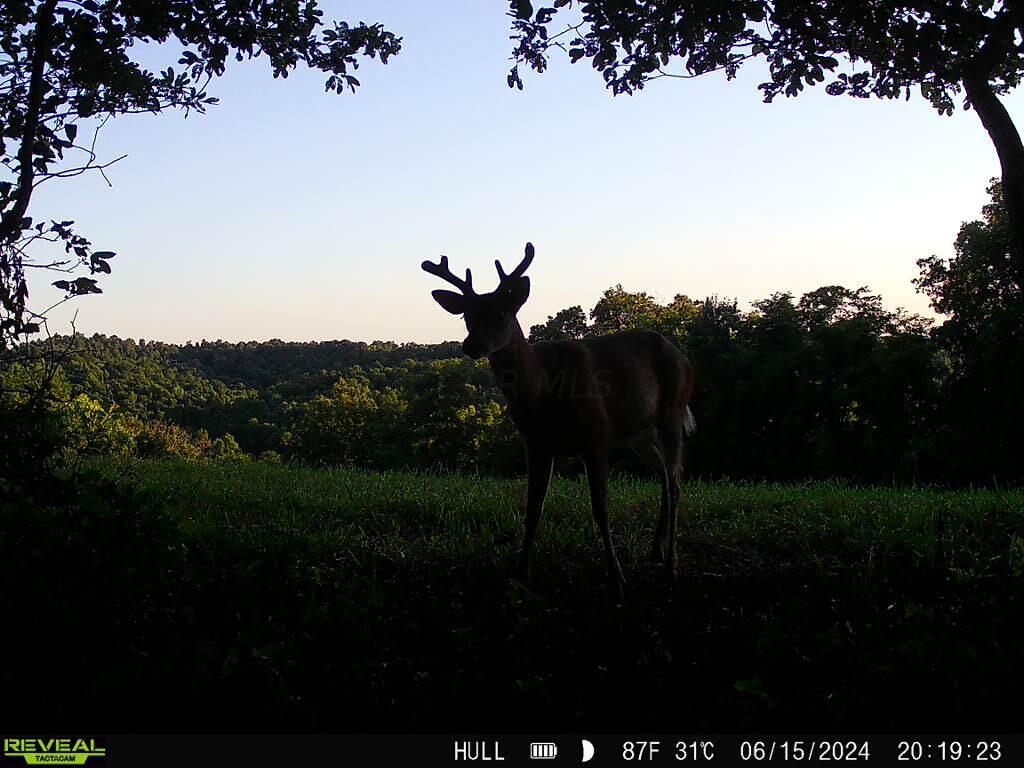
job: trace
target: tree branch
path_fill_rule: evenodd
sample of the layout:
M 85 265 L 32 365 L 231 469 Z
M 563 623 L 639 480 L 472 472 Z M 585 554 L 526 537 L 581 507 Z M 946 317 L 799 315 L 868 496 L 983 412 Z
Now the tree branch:
M 980 49 L 971 62 L 971 67 L 988 77 L 999 62 L 1014 45 L 1015 22 L 1014 17 L 1010 10 L 1006 10 L 992 18 L 992 29 L 986 37 Z
M 19 186 L 14 206 L 4 214 L 0 223 L 0 243 L 11 242 L 20 231 L 20 224 L 28 208 L 33 189 L 33 156 L 43 97 L 46 84 L 44 79 L 46 59 L 50 51 L 50 38 L 54 17 L 54 12 L 57 0 L 46 0 L 38 9 L 36 19 L 35 51 L 33 57 L 27 108 L 18 155 L 19 165 Z

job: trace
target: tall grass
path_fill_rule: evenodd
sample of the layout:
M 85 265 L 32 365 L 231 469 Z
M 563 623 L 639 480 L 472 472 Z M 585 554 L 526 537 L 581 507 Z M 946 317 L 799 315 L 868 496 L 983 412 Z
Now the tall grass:
M 20 663 L 0 666 L 0 686 L 19 695 L 0 710 L 11 729 L 46 722 L 55 730 L 121 730 L 536 731 L 916 730 L 924 732 L 1014 729 L 1024 680 L 1024 494 L 1013 491 L 944 491 L 922 488 L 862 488 L 833 482 L 791 486 L 732 483 L 684 483 L 679 531 L 680 573 L 673 582 L 647 560 L 660 497 L 655 483 L 615 476 L 610 491 L 612 530 L 628 582 L 624 601 L 609 599 L 601 550 L 583 480 L 554 478 L 540 532 L 532 590 L 507 577 L 521 540 L 525 481 L 452 474 L 307 469 L 267 463 L 100 462 L 76 479 L 61 504 L 1 506 L 0 579 L 10 600 L 0 603 L 3 655 Z
M 185 529 L 253 541 L 268 536 L 302 537 L 321 546 L 404 557 L 488 557 L 519 544 L 525 504 L 525 480 L 449 473 L 377 472 L 348 468 L 322 470 L 262 463 L 209 463 L 200 465 L 153 461 L 127 467 L 113 462 L 100 463 L 103 475 L 134 487 L 152 504 L 174 515 Z M 904 547 L 911 558 L 925 563 L 943 554 L 952 567 L 995 570 L 1010 563 L 1015 539 L 1024 535 L 1024 492 L 985 490 L 948 491 L 929 488 L 858 487 L 832 481 L 794 485 L 714 482 L 684 483 L 680 501 L 680 544 L 685 548 L 690 537 L 725 547 L 787 542 L 808 559 L 825 558 L 831 550 L 861 550 L 868 555 L 879 548 Z M 654 482 L 618 475 L 610 483 L 610 512 L 615 540 L 625 558 L 639 560 L 647 554 L 658 512 L 659 488 Z M 589 495 L 585 480 L 556 477 L 550 486 L 541 531 L 542 546 L 584 550 L 596 546 L 596 530 L 591 521 Z

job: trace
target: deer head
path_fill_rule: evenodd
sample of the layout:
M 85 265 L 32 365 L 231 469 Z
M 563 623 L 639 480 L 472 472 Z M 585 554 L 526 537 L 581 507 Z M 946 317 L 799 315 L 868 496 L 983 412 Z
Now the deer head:
M 456 277 L 449 269 L 447 256 L 442 255 L 437 264 L 425 260 L 421 265 L 424 271 L 434 275 L 459 288 L 459 292 L 444 290 L 432 291 L 433 298 L 449 313 L 464 316 L 468 334 L 463 343 L 463 352 L 472 359 L 479 359 L 501 349 L 511 341 L 517 327 L 516 314 L 529 297 L 530 281 L 524 274 L 534 257 L 534 248 L 531 243 L 526 243 L 524 258 L 510 274 L 505 273 L 499 260 L 494 261 L 500 280 L 497 290 L 486 294 L 478 294 L 473 290 L 471 270 L 467 268 L 465 280 Z

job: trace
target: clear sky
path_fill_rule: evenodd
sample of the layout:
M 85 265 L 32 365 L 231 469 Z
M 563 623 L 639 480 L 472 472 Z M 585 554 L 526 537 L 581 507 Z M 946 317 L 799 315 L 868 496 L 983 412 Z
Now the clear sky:
M 870 286 L 888 305 L 925 313 L 928 303 L 913 290 L 917 258 L 950 254 L 960 222 L 978 217 L 988 180 L 999 172 L 994 149 L 973 111 L 940 118 L 921 97 L 893 103 L 827 96 L 821 87 L 766 106 L 755 89 L 762 71 L 749 65 L 733 83 L 716 74 L 688 81 L 660 80 L 634 96 L 612 97 L 590 65 L 558 60 L 545 75 L 524 74 L 525 91 L 507 89 L 509 28 L 503 1 L 354 0 L 322 3 L 328 17 L 381 22 L 404 38 L 402 53 L 386 66 L 367 60 L 357 74 L 364 85 L 354 96 L 323 93 L 323 78 L 302 72 L 274 81 L 265 62 L 234 64 L 210 90 L 222 101 L 205 116 L 128 116 L 109 123 L 99 142 L 103 156 L 129 155 L 109 172 L 112 189 L 97 175 L 42 186 L 32 206 L 34 217 L 73 218 L 97 248 L 117 251 L 102 295 L 82 297 L 54 314 L 50 330 L 66 332 L 73 307 L 79 332 L 164 340 L 385 340 L 431 342 L 462 336 L 463 325 L 436 306 L 428 294 L 440 281 L 420 271 L 419 262 L 446 252 L 456 271 L 472 266 L 478 291 L 494 287 L 494 258 L 515 264 L 527 239 L 536 244 L 532 296 L 520 314 L 524 328 L 573 303 L 588 309 L 614 283 L 668 301 L 675 295 L 736 297 L 743 305 L 777 291 L 801 293 L 823 285 Z M 33 285 L 33 306 L 42 307 L 57 291 L 38 279 Z M 1024 95 L 1005 100 L 1013 116 L 1024 113 Z

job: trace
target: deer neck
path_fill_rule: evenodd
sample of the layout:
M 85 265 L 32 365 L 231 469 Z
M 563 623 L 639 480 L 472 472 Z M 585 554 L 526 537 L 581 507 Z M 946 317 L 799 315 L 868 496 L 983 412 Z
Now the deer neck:
M 532 346 L 527 340 L 518 321 L 516 319 L 512 337 L 508 344 L 487 356 L 499 387 L 510 404 L 528 403 L 537 399 L 542 378 L 540 362 Z

